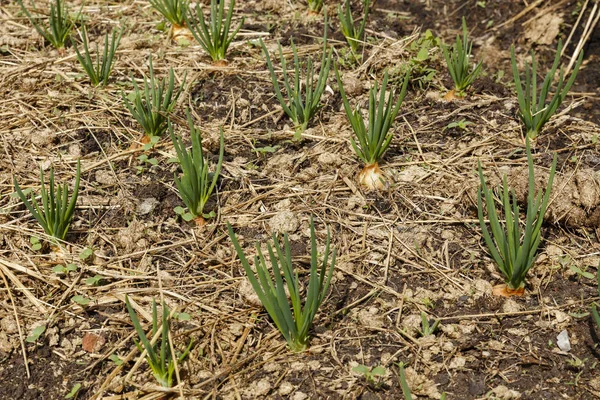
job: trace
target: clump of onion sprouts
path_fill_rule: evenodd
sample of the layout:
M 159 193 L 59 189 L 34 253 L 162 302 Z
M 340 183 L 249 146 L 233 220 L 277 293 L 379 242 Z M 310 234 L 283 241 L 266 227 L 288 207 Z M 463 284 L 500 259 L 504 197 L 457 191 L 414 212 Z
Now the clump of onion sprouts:
M 406 93 L 409 80 L 409 71 L 405 76 L 399 94 L 395 101 L 396 93 L 393 89 L 386 100 L 386 93 L 388 81 L 388 73 L 384 73 L 384 78 L 379 91 L 377 83 L 371 88 L 369 98 L 368 125 L 366 125 L 359 106 L 352 110 L 346 95 L 337 67 L 335 66 L 336 75 L 345 110 L 355 135 L 351 139 L 352 148 L 358 157 L 364 162 L 365 166 L 359 175 L 359 183 L 371 190 L 379 190 L 386 187 L 386 181 L 385 176 L 379 167 L 379 161 L 389 146 L 393 137 L 393 133 L 390 128 L 398 113 Z

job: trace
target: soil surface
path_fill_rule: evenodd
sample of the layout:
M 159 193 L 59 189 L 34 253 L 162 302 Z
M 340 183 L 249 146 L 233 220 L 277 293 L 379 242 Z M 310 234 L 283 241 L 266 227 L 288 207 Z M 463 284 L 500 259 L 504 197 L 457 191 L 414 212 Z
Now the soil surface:
M 291 73 L 293 41 L 301 60 L 312 58 L 320 68 L 324 22 L 321 14 L 309 14 L 303 1 L 237 0 L 233 23 L 245 22 L 227 52 L 228 66 L 215 66 L 198 43 L 174 44 L 168 37 L 169 24 L 145 2 L 66 1 L 71 11 L 82 10 L 91 40 L 103 44 L 104 33 L 118 27 L 124 31 L 108 86 L 94 88 L 78 63 L 71 43 L 59 51 L 43 41 L 14 0 L 0 1 L 0 213 L 0 399 L 110 399 L 205 398 L 226 399 L 401 399 L 399 363 L 403 363 L 412 398 L 451 399 L 600 399 L 600 329 L 590 316 L 591 303 L 599 301 L 600 154 L 598 144 L 600 113 L 599 27 L 593 30 L 583 45 L 584 60 L 571 92 L 532 146 L 537 189 L 545 188 L 554 154 L 558 165 L 537 262 L 528 273 L 524 296 L 505 298 L 491 294 L 494 286 L 505 282 L 483 242 L 477 214 L 478 161 L 491 188 L 500 186 L 504 174 L 524 211 L 528 192 L 527 158 L 510 63 L 510 49 L 513 44 L 521 72 L 534 50 L 540 75 L 545 75 L 552 63 L 559 40 L 570 39 L 561 61 L 566 67 L 583 34 L 594 2 L 555 0 L 528 2 L 512 0 L 376 0 L 369 15 L 362 54 L 353 57 L 338 26 L 336 1 L 326 1 L 329 41 L 351 104 L 367 109 L 369 88 L 388 72 L 394 86 L 411 70 L 409 89 L 393 126 L 394 138 L 380 165 L 388 181 L 383 191 L 367 191 L 356 181 L 362 165 L 350 146 L 351 131 L 333 70 L 319 110 L 300 141 L 293 141 L 294 125 L 279 105 L 258 39 L 264 39 L 280 79 L 279 42 Z M 303 294 L 309 281 L 311 215 L 315 221 L 320 257 L 329 231 L 338 255 L 329 293 L 314 319 L 309 350 L 292 354 L 253 291 L 226 231 L 230 222 L 250 260 L 256 245 L 287 231 Z M 224 130 L 225 150 L 220 179 L 204 211 L 215 213 L 203 227 L 183 220 L 173 210 L 183 205 L 172 177 L 180 172 L 168 134 L 149 149 L 141 147 L 142 129 L 123 104 L 122 94 L 132 91 L 131 77 L 140 80 L 148 73 L 148 55 L 152 54 L 156 78 L 166 78 L 171 67 L 183 92 L 171 116 L 175 133 L 191 144 L 186 109 L 200 129 L 211 172 L 218 159 L 220 127 Z M 71 229 L 60 251 L 51 248 L 47 236 L 14 193 L 13 180 L 39 194 L 39 168 L 73 187 L 77 160 L 81 160 L 81 188 Z M 172 344 L 180 352 L 193 341 L 189 357 L 178 365 L 174 389 L 160 389 L 134 341 L 138 338 L 124 303 L 126 294 L 149 332 L 153 299 L 176 311 L 171 322 Z M 484 71 L 464 97 L 448 102 L 441 99 L 453 86 L 439 45 L 453 42 L 465 16 L 475 60 L 483 59 Z M 356 366 L 384 367 L 385 373 L 371 379 L 353 370 Z M 440 324 L 432 334 L 423 335 L 422 317 Z M 350 1 L 354 16 L 362 14 L 361 1 Z M 567 334 L 571 349 L 565 348 L 557 337 Z M 74 265 L 71 271 L 58 272 L 58 266 Z

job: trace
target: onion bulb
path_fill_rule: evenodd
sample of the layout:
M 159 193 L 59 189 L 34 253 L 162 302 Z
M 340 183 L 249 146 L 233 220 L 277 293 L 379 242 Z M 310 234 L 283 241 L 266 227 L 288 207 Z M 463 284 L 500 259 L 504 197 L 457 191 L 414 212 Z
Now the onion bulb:
M 194 38 L 191 32 L 186 26 L 172 25 L 171 30 L 171 35 L 172 39 L 176 42 L 179 42 L 180 39 L 184 39 L 189 42 L 193 41 Z
M 521 287 L 517 289 L 513 289 L 509 288 L 507 284 L 500 284 L 495 286 L 494 285 L 492 293 L 497 296 L 505 297 L 522 296 L 524 295 L 524 286 Z
M 360 184 L 372 190 L 380 190 L 386 188 L 387 185 L 384 173 L 381 170 L 377 162 L 367 165 L 362 170 L 359 175 L 359 180 Z

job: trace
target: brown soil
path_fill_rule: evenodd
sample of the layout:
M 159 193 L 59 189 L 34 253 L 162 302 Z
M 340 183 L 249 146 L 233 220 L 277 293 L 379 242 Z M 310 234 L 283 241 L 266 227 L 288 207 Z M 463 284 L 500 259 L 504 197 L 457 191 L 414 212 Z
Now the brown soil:
M 543 74 L 553 59 L 558 39 L 569 36 L 583 2 L 553 0 L 542 2 L 513 23 L 506 23 L 527 7 L 522 1 L 377 0 L 367 22 L 367 42 L 360 62 L 351 62 L 337 20 L 337 2 L 327 2 L 330 25 L 329 36 L 351 103 L 368 107 L 368 88 L 388 70 L 395 84 L 403 77 L 402 67 L 417 55 L 412 45 L 427 29 L 447 43 L 453 41 L 464 15 L 474 43 L 474 59 L 484 58 L 484 73 L 461 99 L 441 100 L 453 85 L 438 47 L 431 48 L 427 60 L 419 64 L 393 129 L 395 137 L 380 164 L 387 186 L 379 192 L 366 191 L 358 182 L 362 165 L 350 148 L 350 129 L 332 71 L 320 110 L 299 142 L 292 142 L 294 125 L 279 108 L 258 40 L 263 37 L 278 71 L 277 40 L 290 60 L 292 38 L 301 56 L 320 62 L 323 19 L 306 13 L 302 2 L 248 0 L 236 6 L 235 22 L 245 15 L 244 27 L 229 49 L 227 66 L 215 66 L 197 43 L 182 48 L 156 27 L 162 18 L 150 8 L 129 0 L 105 6 L 102 2 L 85 2 L 89 37 L 102 39 L 105 32 L 120 23 L 125 30 L 110 83 L 106 88 L 91 88 L 69 46 L 61 53 L 44 44 L 13 0 L 0 2 L 0 246 L 0 399 L 62 399 L 79 383 L 78 399 L 160 398 L 153 375 L 132 340 L 136 336 L 124 303 L 125 294 L 135 301 L 147 331 L 152 299 L 164 299 L 171 309 L 189 314 L 190 321 L 173 319 L 171 331 L 176 349 L 195 341 L 190 357 L 178 367 L 182 384 L 171 395 L 192 399 L 401 399 L 397 363 L 404 362 L 408 383 L 415 397 L 459 399 L 600 399 L 598 329 L 589 315 L 591 302 L 598 301 L 600 194 L 598 27 L 584 47 L 585 59 L 575 84 L 558 113 L 581 99 L 581 105 L 550 120 L 533 147 L 537 188 L 544 187 L 555 152 L 559 162 L 538 259 L 528 275 L 524 295 L 507 298 L 492 296 L 493 287 L 505 281 L 485 249 L 477 218 L 478 160 L 491 187 L 497 187 L 506 173 L 523 210 L 527 192 L 525 149 L 510 65 L 510 46 L 514 43 L 521 68 L 533 47 Z M 288 232 L 293 260 L 305 289 L 310 263 L 309 216 L 314 215 L 320 252 L 329 227 L 338 258 L 329 294 L 315 318 L 309 351 L 291 354 L 277 329 L 255 297 L 226 232 L 230 222 L 250 259 L 256 242 L 266 243 L 274 233 Z M 142 77 L 151 52 L 158 78 L 173 67 L 179 84 L 187 72 L 187 86 L 172 116 L 175 131 L 189 145 L 186 106 L 200 129 L 212 170 L 218 158 L 220 126 L 225 131 L 225 157 L 217 188 L 204 211 L 217 214 L 202 226 L 180 220 L 173 208 L 183 205 L 173 181 L 175 152 L 167 135 L 148 151 L 140 147 L 141 128 L 122 104 L 121 90 L 130 91 L 129 76 Z M 63 261 L 47 247 L 34 251 L 29 238 L 46 236 L 13 193 L 13 175 L 22 186 L 39 191 L 39 168 L 54 166 L 58 181 L 72 183 L 77 159 L 82 162 L 81 191 Z M 542 15 L 561 19 L 550 39 L 531 39 Z M 385 367 L 386 374 L 370 382 L 352 369 L 359 364 Z M 441 325 L 432 335 L 421 335 L 421 313 Z M 563 329 L 568 332 L 571 351 L 560 350 L 556 338 Z M 52 271 L 58 264 L 77 264 L 77 270 L 64 275 Z M 580 23 L 565 54 L 571 55 L 583 31 Z M 47 328 L 37 340 L 25 341 L 40 323 Z M 85 248 L 93 248 L 94 256 L 83 261 L 79 256 Z M 82 345 L 85 336 L 99 340 L 95 346 Z M 362 8 L 359 1 L 351 1 L 355 16 Z M 157 161 L 156 165 L 140 160 L 141 154 Z M 99 285 L 87 280 L 101 274 Z M 90 300 L 82 306 L 74 295 Z M 449 128 L 454 121 L 467 124 Z

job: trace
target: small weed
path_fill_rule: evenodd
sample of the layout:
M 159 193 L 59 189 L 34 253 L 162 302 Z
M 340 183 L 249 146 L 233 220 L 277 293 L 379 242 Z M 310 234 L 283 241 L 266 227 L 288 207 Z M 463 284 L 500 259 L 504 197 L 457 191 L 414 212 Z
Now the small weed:
M 368 385 L 376 389 L 380 389 L 383 383 L 381 379 L 387 372 L 386 368 L 382 366 L 378 366 L 371 368 L 361 364 L 353 368 L 352 371 L 362 375 L 365 379 Z

